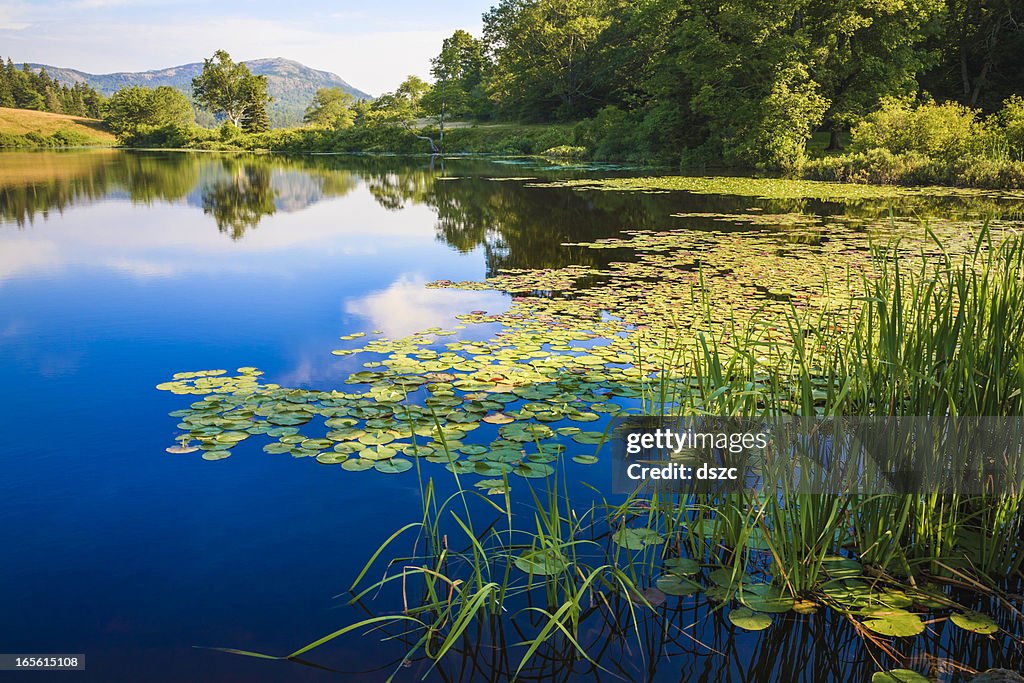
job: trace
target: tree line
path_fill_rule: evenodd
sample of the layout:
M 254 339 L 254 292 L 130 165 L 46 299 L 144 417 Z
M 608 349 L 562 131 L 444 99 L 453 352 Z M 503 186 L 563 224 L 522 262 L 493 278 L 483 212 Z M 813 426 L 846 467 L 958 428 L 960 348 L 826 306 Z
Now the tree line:
M 801 155 L 813 131 L 829 132 L 829 148 L 840 148 L 845 132 L 891 99 L 953 101 L 988 114 L 1024 90 L 1024 9 L 1019 0 L 788 0 L 784 2 L 740 0 L 502 0 L 484 15 L 484 29 L 480 39 L 459 30 L 444 42 L 431 70 L 436 83 L 413 104 L 420 114 L 443 119 L 508 120 L 543 122 L 594 120 L 606 157 L 628 149 L 647 157 L 723 159 L 779 167 Z
M 24 64 L 20 69 L 16 67 L 11 59 L 7 58 L 6 63 L 0 63 L 0 107 L 17 108 L 95 118 L 100 118 L 103 107 L 103 97 L 95 90 L 85 83 L 63 84 L 48 75 L 45 69 L 40 69 L 37 73 Z

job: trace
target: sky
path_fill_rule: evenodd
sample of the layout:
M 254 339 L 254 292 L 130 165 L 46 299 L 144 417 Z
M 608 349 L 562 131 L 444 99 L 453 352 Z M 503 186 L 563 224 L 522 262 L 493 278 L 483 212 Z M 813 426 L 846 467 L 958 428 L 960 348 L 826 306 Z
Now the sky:
M 218 49 L 226 49 L 236 61 L 277 56 L 295 60 L 314 68 L 334 72 L 352 85 L 373 95 L 394 89 L 409 74 L 429 76 L 429 59 L 438 53 L 442 40 L 459 27 L 479 36 L 482 14 L 498 0 L 367 0 L 247 0 L 0 0 L 0 56 L 19 62 L 41 63 L 96 73 L 158 69 L 202 60 Z

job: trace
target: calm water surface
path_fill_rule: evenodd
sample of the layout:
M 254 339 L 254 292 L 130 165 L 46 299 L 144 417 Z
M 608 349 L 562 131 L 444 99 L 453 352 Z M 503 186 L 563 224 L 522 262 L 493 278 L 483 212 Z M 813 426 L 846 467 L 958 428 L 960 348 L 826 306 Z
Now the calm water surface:
M 733 211 L 758 202 L 717 196 L 585 194 L 562 189 L 527 187 L 529 180 L 599 174 L 592 170 L 542 170 L 534 166 L 477 161 L 346 157 L 287 158 L 178 153 L 104 151 L 0 153 L 0 372 L 3 475 L 0 479 L 0 652 L 87 654 L 87 672 L 62 676 L 79 681 L 257 681 L 384 680 L 401 648 L 349 641 L 324 654 L 324 663 L 345 673 L 330 673 L 292 664 L 251 660 L 193 647 L 212 644 L 283 654 L 361 616 L 332 597 L 348 586 L 361 564 L 394 529 L 419 517 L 416 477 L 359 473 L 261 452 L 258 438 L 236 449 L 232 458 L 216 462 L 164 453 L 177 431 L 168 413 L 188 403 L 153 387 L 181 370 L 256 366 L 284 387 L 335 387 L 363 361 L 332 356 L 339 334 L 378 330 L 391 337 L 455 323 L 454 315 L 476 309 L 498 311 L 508 303 L 500 293 L 426 289 L 431 279 L 478 280 L 503 268 L 539 268 L 623 257 L 614 251 L 584 252 L 561 243 L 611 236 L 624 229 L 672 226 L 670 213 Z M 661 663 L 656 679 L 728 680 L 762 657 L 777 674 L 809 657 L 806 647 L 850 637 L 825 617 L 805 621 L 796 635 L 708 636 L 727 656 L 681 657 Z M 720 616 L 694 615 L 709 620 L 708 632 L 722 632 Z M 651 664 L 639 662 L 621 675 L 637 677 Z M 493 329 L 466 329 L 464 336 L 489 335 Z M 811 209 L 825 213 L 844 209 L 823 205 Z M 25 680 L 44 680 L 47 674 L 25 674 Z

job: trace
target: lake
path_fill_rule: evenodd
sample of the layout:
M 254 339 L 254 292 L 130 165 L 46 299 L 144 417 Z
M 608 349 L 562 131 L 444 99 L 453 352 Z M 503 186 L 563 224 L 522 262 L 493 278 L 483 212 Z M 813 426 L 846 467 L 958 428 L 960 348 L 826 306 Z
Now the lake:
M 525 297 L 565 292 L 565 283 L 529 274 L 570 271 L 578 288 L 604 292 L 592 303 L 595 334 L 583 339 L 564 329 L 556 347 L 598 345 L 626 297 L 608 285 L 633 276 L 637 294 L 673 273 L 689 284 L 698 270 L 655 260 L 692 250 L 723 284 L 723 301 L 755 296 L 780 305 L 802 291 L 800 265 L 810 249 L 834 267 L 867 259 L 867 235 L 882 225 L 909 230 L 923 214 L 955 241 L 966 223 L 1017 224 L 1020 199 L 971 195 L 777 199 L 754 192 L 597 192 L 566 184 L 638 175 L 629 169 L 555 166 L 537 161 L 340 156 L 303 157 L 85 150 L 0 154 L 0 380 L 3 386 L 4 476 L 0 482 L 1 605 L 0 650 L 9 653 L 85 653 L 88 668 L 76 681 L 260 681 L 383 680 L 397 668 L 399 681 L 428 675 L 430 661 L 399 665 L 409 643 L 380 641 L 381 633 L 339 639 L 308 659 L 333 671 L 200 649 L 220 646 L 282 655 L 371 614 L 339 597 L 391 532 L 423 517 L 417 472 L 353 471 L 331 462 L 320 447 L 264 453 L 269 436 L 294 436 L 303 422 L 279 420 L 253 437 L 196 452 L 168 453 L 184 430 L 192 401 L 175 373 L 220 369 L 249 387 L 271 383 L 296 391 L 296 404 L 310 405 L 310 391 L 335 409 L 319 417 L 374 419 L 364 400 L 318 392 L 350 391 L 344 380 L 397 348 L 429 364 L 453 342 L 472 355 L 510 323 L 535 336 L 548 325 L 547 313 L 501 318 Z M 866 680 L 876 668 L 867 647 L 841 614 L 787 615 L 767 632 L 741 632 L 703 601 L 669 598 L 673 620 L 696 628 L 665 643 L 617 643 L 630 654 L 610 657 L 607 666 L 625 678 L 659 680 Z M 1020 663 L 1020 644 L 957 632 L 942 623 L 902 647 L 909 662 L 944 660 L 980 670 Z M 551 419 L 580 417 L 578 429 L 602 431 L 613 409 L 604 404 L 637 405 L 638 394 L 598 390 L 589 401 Z M 484 680 L 493 653 L 465 653 L 429 673 L 428 680 Z M 589 501 L 596 496 L 581 480 L 606 492 L 610 475 L 604 465 L 569 462 L 566 491 Z M 687 234 L 681 246 L 659 247 L 641 259 L 634 244 L 606 242 L 600 250 L 579 245 L 629 237 L 627 230 L 650 236 L 668 230 Z M 552 658 L 533 672 L 535 678 L 612 679 Z M 516 434 L 496 424 L 453 436 L 471 446 Z M 512 506 L 530 525 L 535 505 L 526 487 L 513 485 Z M 401 591 L 364 600 L 374 614 L 401 610 Z M 456 489 L 442 462 L 424 462 L 442 497 Z M 526 278 L 505 290 L 456 285 L 496 276 Z M 446 333 L 407 346 L 393 344 L 427 330 Z M 629 359 L 608 351 L 600 362 L 625 367 Z M 507 376 L 509 410 L 531 395 L 514 394 Z M 1020 637 L 1020 624 L 1005 616 L 1000 626 Z M 381 338 L 380 354 L 354 351 Z M 738 277 L 744 263 L 757 265 L 757 274 Z M 528 467 L 521 481 L 544 486 Z M 534 359 L 552 352 L 538 340 Z M 569 440 L 569 455 L 587 445 Z M 249 379 L 235 368 L 259 368 Z

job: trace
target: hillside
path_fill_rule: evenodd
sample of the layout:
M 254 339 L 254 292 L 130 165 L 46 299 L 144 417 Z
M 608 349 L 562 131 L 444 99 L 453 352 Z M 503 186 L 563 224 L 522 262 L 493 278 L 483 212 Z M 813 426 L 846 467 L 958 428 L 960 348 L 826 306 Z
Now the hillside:
M 316 89 L 324 87 L 339 87 L 360 99 L 371 99 L 370 95 L 353 87 L 334 73 L 313 69 L 295 61 L 279 58 L 267 58 L 244 62 L 254 74 L 267 76 L 269 93 L 275 99 L 268 108 L 272 124 L 276 126 L 296 125 L 301 122 L 303 113 L 315 94 Z M 49 75 L 64 83 L 84 82 L 108 96 L 123 86 L 139 85 L 148 87 L 171 86 L 191 95 L 191 80 L 201 72 L 203 63 L 197 62 L 163 69 L 140 72 L 121 72 L 105 74 L 91 74 L 73 69 L 39 64 L 28 64 L 33 69 L 45 68 Z
M 116 137 L 105 129 L 99 120 L 31 110 L 0 108 L 0 144 L 18 147 L 18 139 L 31 134 L 39 140 L 34 140 L 38 145 L 40 140 L 57 136 L 60 140 L 53 140 L 54 143 L 77 145 L 112 145 L 116 143 Z

